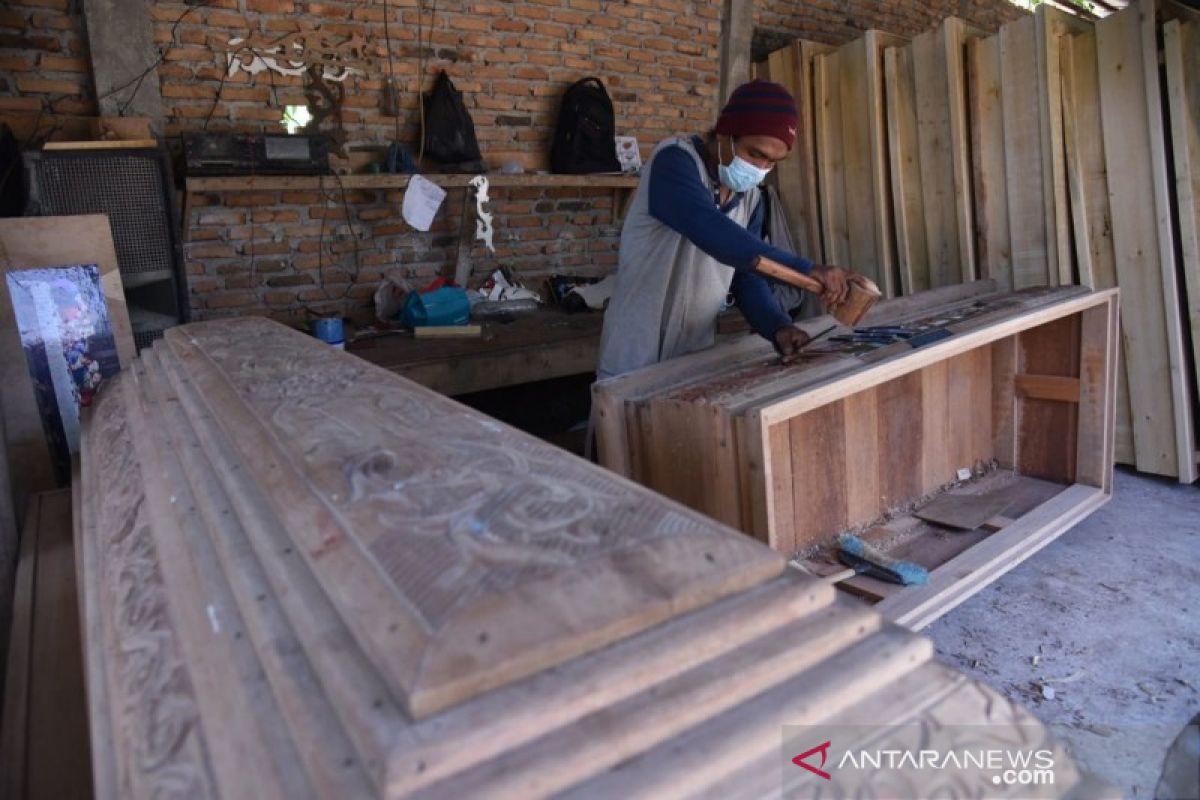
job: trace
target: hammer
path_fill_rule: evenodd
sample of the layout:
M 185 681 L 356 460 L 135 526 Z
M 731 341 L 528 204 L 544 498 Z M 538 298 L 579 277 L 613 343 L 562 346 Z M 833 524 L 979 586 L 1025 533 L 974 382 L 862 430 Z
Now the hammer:
M 844 301 L 829 311 L 836 320 L 847 327 L 855 327 L 858 323 L 880 298 L 881 294 L 876 284 L 865 276 L 856 276 L 849 282 L 849 293 Z M 763 275 L 813 293 L 820 296 L 826 288 L 816 279 L 792 269 L 765 257 L 760 257 L 756 270 Z

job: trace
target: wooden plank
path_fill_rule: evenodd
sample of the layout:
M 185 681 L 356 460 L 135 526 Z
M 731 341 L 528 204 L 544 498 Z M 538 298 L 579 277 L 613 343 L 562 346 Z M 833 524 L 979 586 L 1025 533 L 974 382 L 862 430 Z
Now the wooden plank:
M 1019 410 L 1015 396 L 1015 376 L 1017 369 L 1017 338 L 1015 335 L 996 342 L 992 345 L 993 394 L 992 405 L 992 425 L 994 453 L 999 466 L 1006 469 L 1014 469 L 1017 462 L 1017 437 L 1016 432 L 1019 427 Z
M 24 521 L 24 534 L 20 544 L 20 556 L 17 562 L 12 605 L 12 622 L 7 650 L 7 661 L 4 678 L 3 715 L 0 719 L 0 741 L 5 742 L 0 754 L 0 784 L 6 797 L 24 798 L 27 784 L 28 757 L 29 697 L 33 680 L 32 669 L 33 621 L 36 592 L 35 579 L 37 568 L 38 538 L 41 528 L 42 495 L 38 493 L 30 497 Z
M 1096 288 L 1110 288 L 1117 285 L 1116 256 L 1113 240 L 1107 169 L 1105 162 L 1095 30 L 1061 39 L 1063 115 L 1067 176 L 1080 284 Z M 1116 376 L 1116 393 L 1114 397 L 1116 421 L 1115 459 L 1119 463 L 1136 464 L 1127 375 L 1123 355 Z M 1118 337 L 1117 347 L 1122 354 L 1125 346 Z
M 844 447 L 846 439 L 846 418 L 844 402 L 836 401 L 798 416 L 790 421 L 790 432 L 795 550 L 801 551 L 849 525 L 847 495 L 848 487 L 847 456 Z
M 414 338 L 422 339 L 445 338 L 472 338 L 479 337 L 482 333 L 482 325 L 448 325 L 444 326 L 419 326 L 413 329 Z
M 1174 194 L 1178 209 L 1185 311 L 1184 327 L 1189 330 L 1192 344 L 1192 374 L 1200 379 L 1200 20 L 1187 21 L 1169 20 L 1163 26 L 1165 67 L 1175 181 Z M 1200 393 L 1200 382 L 1192 386 L 1193 398 Z
M 1081 383 L 1079 378 L 1047 375 L 1018 374 L 1015 381 L 1018 397 L 1032 399 L 1051 400 L 1060 402 L 1079 403 L 1081 395 Z M 1103 349 L 1104 339 L 1102 335 L 1097 342 Z
M 915 630 L 921 629 L 967 599 L 1048 544 L 1108 501 L 1109 497 L 1101 489 L 1074 484 L 1020 519 L 992 534 L 980 543 L 931 573 L 929 583 L 884 600 L 875 608 L 889 619 Z
M 840 52 L 835 52 L 814 56 L 814 115 L 818 186 L 822 233 L 822 249 L 827 263 L 842 266 L 851 266 L 847 203 L 845 191 L 845 172 L 840 84 Z
M 1099 82 L 1117 278 L 1125 301 L 1122 327 L 1137 467 L 1140 471 L 1172 476 L 1189 483 L 1196 479 L 1194 435 L 1190 390 L 1187 382 L 1174 248 L 1172 241 L 1153 0 L 1145 0 L 1096 23 Z
M 1014 289 L 1057 282 L 1056 250 L 1052 246 L 1046 226 L 1047 214 L 1045 203 L 1041 140 L 1042 125 L 1038 95 L 1036 24 L 1034 17 L 1026 16 L 1000 27 L 1000 48 L 1006 187 Z
M 1109 388 L 1115 386 L 1116 358 L 1118 334 L 1114 299 L 1110 304 L 1082 312 L 1080 324 L 1080 365 L 1077 392 L 1079 431 L 1076 459 L 1076 482 L 1111 491 L 1114 456 L 1114 416 L 1115 396 Z
M 994 279 L 1005 289 L 1013 289 L 1012 261 L 1009 229 L 1005 156 L 1004 121 L 1001 80 L 1000 36 L 967 41 L 968 91 L 970 110 L 970 132 L 973 174 L 972 190 L 975 207 L 975 223 L 978 272 L 981 277 Z
M 967 103 L 965 50 L 967 41 L 982 37 L 984 32 L 967 24 L 961 19 L 950 17 L 943 21 L 941 30 L 945 55 L 949 113 L 949 136 L 955 193 L 954 204 L 958 237 L 958 249 L 962 282 L 969 282 L 983 276 L 978 267 L 975 248 L 970 153 L 970 136 Z
M 89 798 L 92 794 L 87 708 L 85 695 L 70 494 L 70 489 L 46 493 L 41 496 L 32 629 L 27 740 L 27 796 L 31 798 Z
M 870 368 L 805 387 L 804 392 L 770 401 L 760 409 L 767 423 L 787 419 L 841 397 L 916 371 L 954 355 L 1003 339 L 1012 334 L 1077 313 L 1087 308 L 1105 303 L 1116 291 L 1108 290 L 1062 299 L 1044 308 L 1037 308 L 1021 313 L 1016 313 L 1005 319 L 960 332 L 950 338 L 904 353 L 903 357 L 881 361 Z
M 954 478 L 957 468 L 963 465 L 952 463 L 951 458 L 952 445 L 950 418 L 951 409 L 955 399 L 950 396 L 952 388 L 949 377 L 949 361 L 939 361 L 920 370 L 921 388 L 919 400 L 922 418 L 919 455 L 922 472 L 920 495 L 930 493 Z M 903 469 L 902 463 L 893 463 L 893 468 Z
M 951 17 L 944 20 L 937 30 L 924 33 L 913 40 L 912 52 L 927 240 L 931 287 L 973 280 L 976 274 L 973 236 L 963 49 L 968 30 L 962 20 Z
M 893 508 L 923 493 L 923 472 L 916 466 L 922 463 L 922 444 L 924 440 L 922 406 L 922 379 L 920 373 L 913 373 L 880 385 L 877 389 L 878 410 L 879 448 L 881 455 L 879 462 L 880 508 Z
M 191 177 L 186 179 L 186 191 L 200 193 L 306 190 L 380 190 L 403 189 L 407 187 L 411 176 L 398 174 L 377 175 L 361 174 L 342 176 L 275 176 L 249 175 L 229 177 Z M 617 188 L 636 189 L 640 179 L 636 176 L 612 175 L 488 174 L 489 188 L 546 187 L 561 187 L 611 189 Z M 467 187 L 476 176 L 469 174 L 422 174 L 425 178 L 446 189 Z
M 722 105 L 727 101 L 730 95 L 737 87 L 751 78 L 751 40 L 753 33 L 753 9 L 735 0 L 726 0 L 722 5 L 722 13 L 719 85 L 720 96 Z
M 793 498 L 793 471 L 791 438 L 791 426 L 787 423 L 773 425 L 768 431 L 769 447 L 765 456 L 772 460 L 771 473 L 771 483 L 767 489 L 773 501 L 770 517 L 769 535 L 764 540 L 778 552 L 797 552 L 800 548 L 796 542 L 796 516 Z M 750 531 L 758 531 L 765 522 L 755 526 L 752 518 Z
M 850 238 L 850 260 L 847 265 L 873 279 L 886 297 L 896 295 L 895 266 L 892 217 L 888 211 L 890 191 L 887 163 L 887 137 L 883 116 L 883 48 L 901 43 L 900 38 L 869 29 L 863 36 L 839 48 L 839 83 L 841 110 L 841 144 L 845 167 L 844 171 L 847 227 Z
M 916 109 L 916 89 L 913 75 L 912 44 L 904 47 L 890 47 L 885 50 L 885 78 L 887 105 L 888 137 L 893 209 L 897 244 L 897 261 L 901 293 L 908 295 L 930 288 L 923 202 L 922 175 L 920 166 Z
M 840 92 L 841 117 L 833 127 L 841 132 L 843 155 L 844 179 L 849 255 L 844 265 L 866 275 L 877 283 L 885 296 L 891 296 L 891 266 L 882 237 L 878 236 L 876 221 L 884 219 L 875 202 L 873 174 L 873 121 L 877 115 L 874 101 L 883 97 L 872 94 L 871 84 L 873 62 L 873 54 L 866 37 L 861 37 L 842 46 L 838 52 L 839 69 L 835 90 Z
M 848 396 L 844 401 L 844 415 L 846 487 L 846 516 L 852 526 L 858 521 L 875 519 L 879 512 L 881 478 L 880 473 L 880 450 L 877 389 L 870 389 Z
M 913 512 L 915 517 L 940 525 L 961 530 L 973 530 L 982 526 L 989 520 L 1006 512 L 1012 502 L 1010 498 L 1002 494 L 986 495 L 982 496 L 944 493 Z
M 139 140 L 107 140 L 85 141 L 58 141 L 48 142 L 43 146 L 43 150 L 101 150 L 124 149 L 152 149 L 158 147 L 158 139 L 141 139 Z
M 796 102 L 798 118 L 796 140 L 787 157 L 777 165 L 774 175 L 797 252 L 817 262 L 823 261 L 817 188 L 815 135 L 813 58 L 818 54 L 831 52 L 834 48 L 823 44 L 801 40 L 796 40 L 786 47 L 771 53 L 768 58 L 765 77 L 788 88 Z
M 1021 411 L 1017 468 L 1019 474 L 1065 483 L 1073 483 L 1075 479 L 1075 459 L 1077 454 L 1080 353 L 1080 315 L 1072 315 L 1023 332 L 1018 337 L 1018 373 L 1016 383 Z M 1064 402 L 1060 395 L 1041 400 L 1041 394 L 1073 395 L 1075 402 Z M 1044 380 L 1056 376 L 1070 380 Z M 1023 393 L 1027 389 L 1032 389 L 1032 395 Z
M 929 263 L 930 287 L 936 287 L 961 282 L 962 270 L 959 262 L 957 224 L 951 144 L 949 140 L 950 115 L 945 53 L 938 31 L 929 31 L 914 38 L 911 46 L 916 94 L 919 159 L 921 167 L 924 214 Z
M 103 214 L 63 217 L 35 217 L 0 219 L 0 273 L 27 268 L 97 264 L 121 366 L 132 362 L 136 352 L 109 223 Z M 0 405 L 3 409 L 16 513 L 22 515 L 27 496 L 33 492 L 52 488 L 56 485 L 44 432 L 6 283 L 0 274 Z
M 1073 266 L 1071 246 L 1070 213 L 1067 198 L 1067 180 L 1063 146 L 1064 136 L 1060 42 L 1065 35 L 1089 33 L 1092 29 L 1091 24 L 1077 15 L 1043 4 L 1037 8 L 1035 15 L 1037 43 L 1038 89 L 1039 112 L 1041 120 L 1041 146 L 1044 205 L 1049 248 L 1053 254 L 1051 270 L 1057 265 L 1057 277 L 1052 276 L 1052 282 L 1060 284 L 1078 283 Z

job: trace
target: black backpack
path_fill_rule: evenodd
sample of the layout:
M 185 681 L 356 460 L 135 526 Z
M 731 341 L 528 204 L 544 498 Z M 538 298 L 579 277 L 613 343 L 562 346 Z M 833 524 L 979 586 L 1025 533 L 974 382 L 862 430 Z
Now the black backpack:
M 482 172 L 484 167 L 472 120 L 463 102 L 461 93 L 456 89 L 444 69 L 438 75 L 431 91 L 424 94 L 425 126 L 425 151 L 434 161 L 451 166 L 463 171 Z
M 599 78 L 588 77 L 573 84 L 564 92 L 551 153 L 551 171 L 562 174 L 581 174 L 621 171 L 616 154 L 615 135 L 615 117 L 612 101 Z

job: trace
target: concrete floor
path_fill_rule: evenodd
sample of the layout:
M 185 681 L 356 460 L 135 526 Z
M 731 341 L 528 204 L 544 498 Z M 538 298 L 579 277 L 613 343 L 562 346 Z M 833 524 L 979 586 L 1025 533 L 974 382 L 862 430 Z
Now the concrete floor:
M 1119 469 L 1112 502 L 925 630 L 935 643 L 941 660 L 983 680 L 1031 709 L 1063 741 L 1084 767 L 1133 798 L 1152 798 L 1167 747 L 1200 706 L 1200 486 L 1185 486 Z

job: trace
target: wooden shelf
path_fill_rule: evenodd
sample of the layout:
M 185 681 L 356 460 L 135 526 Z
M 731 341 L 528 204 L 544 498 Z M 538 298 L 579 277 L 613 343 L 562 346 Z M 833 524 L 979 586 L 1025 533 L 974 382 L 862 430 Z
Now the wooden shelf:
M 407 187 L 411 176 L 390 174 L 350 175 L 192 177 L 186 180 L 187 192 L 224 192 L 323 189 L 399 189 Z M 485 175 L 491 188 L 531 187 L 565 187 L 619 189 L 634 189 L 640 179 L 636 176 L 614 175 L 557 175 L 525 174 L 511 175 L 494 173 Z M 445 189 L 465 188 L 476 175 L 470 174 L 425 174 L 426 178 Z

